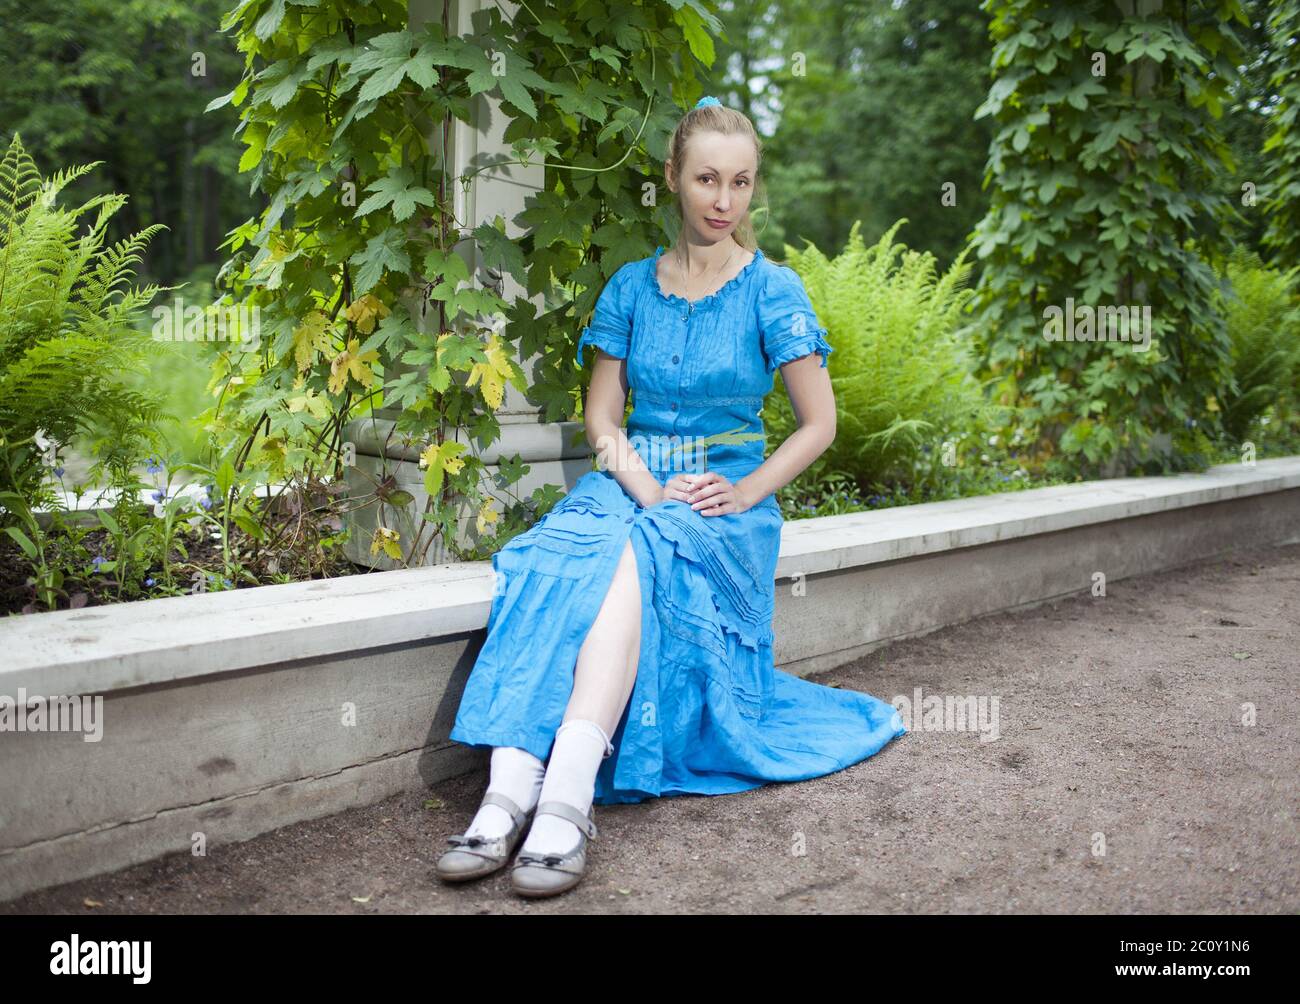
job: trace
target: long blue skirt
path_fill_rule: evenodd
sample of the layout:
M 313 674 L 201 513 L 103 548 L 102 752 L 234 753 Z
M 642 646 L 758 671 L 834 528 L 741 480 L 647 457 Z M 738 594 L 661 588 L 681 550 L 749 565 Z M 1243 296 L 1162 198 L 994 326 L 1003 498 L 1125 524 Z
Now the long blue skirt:
M 797 781 L 825 775 L 865 759 L 906 731 L 894 706 L 867 694 L 813 683 L 773 667 L 772 616 L 782 517 L 773 497 L 744 513 L 705 517 L 678 499 L 642 508 L 607 471 L 591 471 L 544 518 L 493 556 L 496 584 L 485 641 L 467 681 L 450 739 L 472 746 L 517 746 L 546 761 L 570 697 L 578 653 L 604 600 L 626 543 L 631 540 L 638 567 L 642 604 L 640 653 L 633 692 L 611 739 L 614 750 L 597 771 L 595 803 L 615 804 L 685 793 L 716 795 L 749 790 L 774 781 Z

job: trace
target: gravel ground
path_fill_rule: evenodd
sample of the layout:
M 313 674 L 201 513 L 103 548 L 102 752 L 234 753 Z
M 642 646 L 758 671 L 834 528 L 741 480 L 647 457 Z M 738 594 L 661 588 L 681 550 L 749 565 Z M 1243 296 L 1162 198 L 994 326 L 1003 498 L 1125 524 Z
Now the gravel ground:
M 0 913 L 1176 913 L 1294 913 L 1300 910 L 1300 842 L 1296 822 L 1300 737 L 1296 707 L 1300 643 L 1300 546 L 1245 550 L 1173 571 L 1109 583 L 1107 598 L 1077 597 L 981 619 L 887 647 L 815 679 L 888 699 L 912 693 L 997 696 L 999 739 L 981 743 L 978 732 L 913 730 L 873 757 L 826 777 L 726 796 L 682 796 L 596 809 L 600 835 L 590 846 L 588 873 L 577 889 L 557 898 L 529 902 L 514 896 L 505 871 L 462 887 L 444 886 L 432 873 L 447 834 L 464 831 L 487 781 L 481 772 L 330 817 L 289 826 L 195 860 L 185 853 L 0 904 Z M 1256 724 L 1243 725 L 1243 704 L 1255 707 Z

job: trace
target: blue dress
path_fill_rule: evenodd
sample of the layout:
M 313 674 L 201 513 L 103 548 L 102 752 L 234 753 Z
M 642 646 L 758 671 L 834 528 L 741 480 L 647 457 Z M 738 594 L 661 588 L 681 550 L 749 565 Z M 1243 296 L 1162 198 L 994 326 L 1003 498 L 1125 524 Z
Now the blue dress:
M 821 776 L 859 762 L 905 732 L 895 707 L 868 694 L 816 684 L 775 668 L 772 655 L 775 578 L 783 519 L 774 495 L 744 513 L 705 517 L 678 499 L 643 508 L 607 471 L 586 472 L 545 517 L 493 555 L 496 585 L 486 638 L 467 681 L 450 738 L 470 746 L 518 746 L 546 761 L 571 694 L 576 660 L 629 538 L 637 560 L 642 601 L 640 654 L 634 688 L 596 779 L 594 802 L 611 805 L 682 793 L 721 794 Z M 662 245 L 653 256 L 625 264 L 609 279 L 577 344 L 578 366 L 588 344 L 625 360 L 634 407 L 624 432 L 661 485 L 680 470 L 716 470 L 735 483 L 764 460 L 763 424 L 758 414 L 780 364 L 818 352 L 824 367 L 831 350 L 798 274 L 765 258 L 760 249 L 744 269 L 715 293 L 692 302 L 662 291 L 655 271 Z M 731 441 L 714 441 L 701 451 L 698 437 L 740 432 Z

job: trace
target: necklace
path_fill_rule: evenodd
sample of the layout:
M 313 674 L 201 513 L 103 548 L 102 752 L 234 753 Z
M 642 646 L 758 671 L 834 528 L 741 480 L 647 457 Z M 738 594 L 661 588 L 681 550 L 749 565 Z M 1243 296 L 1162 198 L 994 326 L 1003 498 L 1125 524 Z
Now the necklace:
M 690 276 L 679 251 L 676 256 L 683 279 L 683 284 L 687 301 L 691 302 L 689 296 L 689 286 Z M 723 271 L 734 257 L 736 246 L 733 241 L 733 249 L 731 253 L 723 263 L 713 274 L 713 279 Z

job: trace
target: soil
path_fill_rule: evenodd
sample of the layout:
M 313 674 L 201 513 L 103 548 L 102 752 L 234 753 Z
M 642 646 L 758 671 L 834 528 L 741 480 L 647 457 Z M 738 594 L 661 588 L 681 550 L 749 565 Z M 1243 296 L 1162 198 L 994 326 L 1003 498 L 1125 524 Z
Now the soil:
M 530 902 L 513 895 L 506 870 L 464 886 L 443 885 L 432 872 L 447 835 L 465 830 L 487 781 L 482 771 L 336 815 L 286 827 L 196 859 L 182 854 L 29 895 L 0 907 L 0 913 L 939 913 L 1294 914 L 1300 907 L 1300 839 L 1296 823 L 1300 730 L 1296 709 L 1300 640 L 1300 550 L 1299 546 L 1245 550 L 1176 570 L 1108 583 L 1106 598 L 1079 596 L 980 619 L 894 644 L 814 679 L 890 699 L 914 694 L 998 696 L 1000 739 L 982 743 L 978 732 L 913 730 L 864 761 L 821 778 L 726 796 L 680 796 L 596 809 L 598 830 L 583 883 L 563 896 Z

